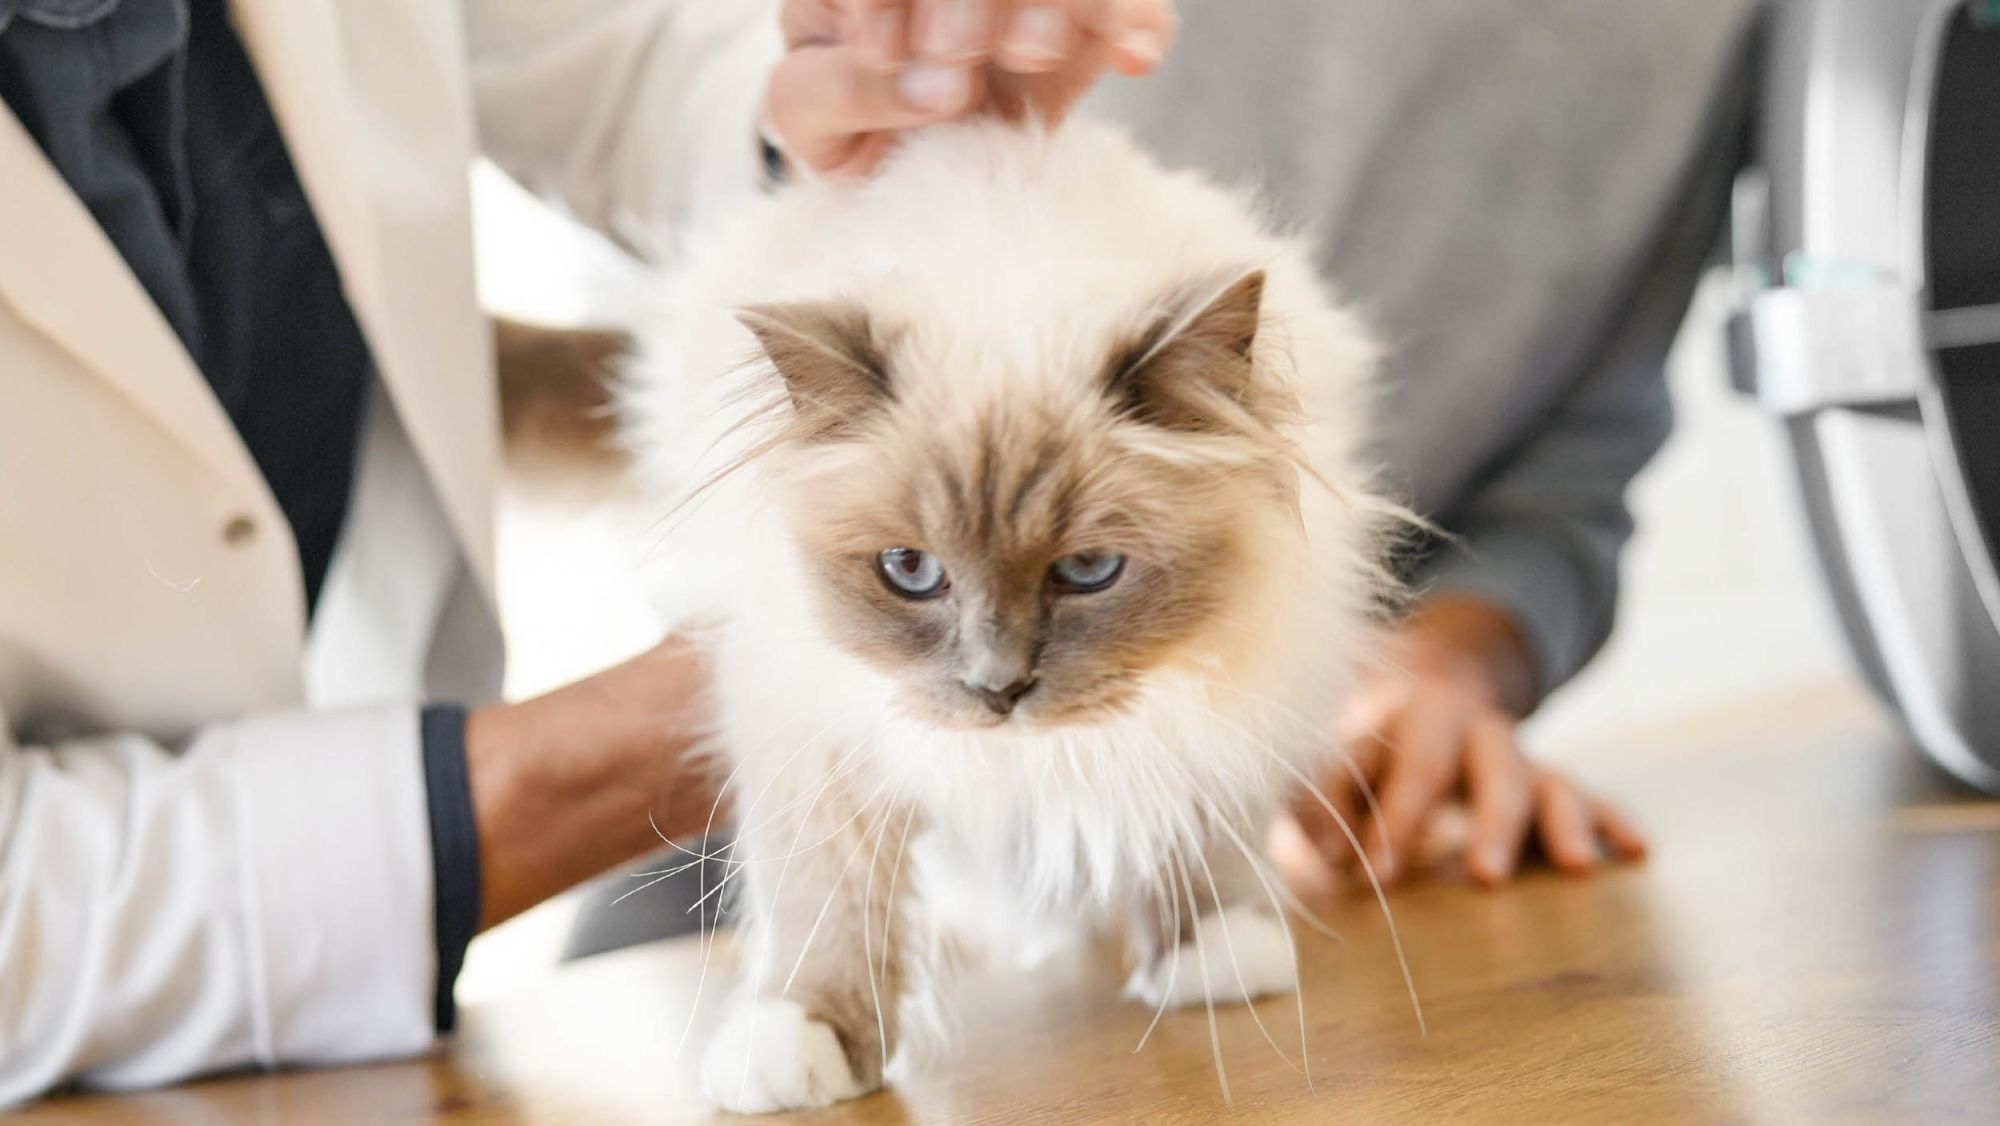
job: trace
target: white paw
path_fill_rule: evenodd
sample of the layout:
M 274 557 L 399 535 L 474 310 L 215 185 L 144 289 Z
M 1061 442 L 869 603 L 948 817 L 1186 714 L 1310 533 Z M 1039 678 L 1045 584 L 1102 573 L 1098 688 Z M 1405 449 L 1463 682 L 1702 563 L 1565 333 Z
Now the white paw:
M 739 1003 L 720 1026 L 705 1052 L 700 1072 L 704 1094 L 722 1109 L 743 1115 L 824 1107 L 866 1093 L 854 1075 L 834 1030 L 827 1024 L 810 1019 L 803 1008 L 791 1000 L 767 998 Z
M 1196 924 L 1195 935 L 1152 965 L 1138 968 L 1126 985 L 1125 993 L 1153 1006 L 1167 1005 L 1177 1007 L 1202 1003 L 1205 998 L 1220 1002 L 1240 1002 L 1295 989 L 1296 969 L 1283 921 L 1262 910 L 1240 905 L 1203 916 Z

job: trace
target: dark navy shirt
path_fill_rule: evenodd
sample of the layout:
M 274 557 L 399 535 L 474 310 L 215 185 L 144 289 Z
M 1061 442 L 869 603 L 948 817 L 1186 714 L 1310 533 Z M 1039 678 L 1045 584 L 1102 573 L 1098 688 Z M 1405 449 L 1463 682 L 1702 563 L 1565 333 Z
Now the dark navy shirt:
M 0 98 L 4 98 L 120 252 L 209 382 L 273 492 L 297 542 L 308 608 L 314 605 L 345 516 L 371 370 L 368 350 L 250 62 L 228 24 L 224 0 L 0 0 Z
M 228 21 L 226 0 L 0 0 L 0 95 L 103 229 L 206 378 L 276 498 L 297 543 L 306 606 L 314 608 L 346 515 L 372 373 L 369 351 L 251 62 Z M 430 806 L 437 905 L 439 1027 L 452 1024 L 451 986 L 480 913 L 477 841 L 465 771 L 463 711 L 433 706 L 420 725 Z

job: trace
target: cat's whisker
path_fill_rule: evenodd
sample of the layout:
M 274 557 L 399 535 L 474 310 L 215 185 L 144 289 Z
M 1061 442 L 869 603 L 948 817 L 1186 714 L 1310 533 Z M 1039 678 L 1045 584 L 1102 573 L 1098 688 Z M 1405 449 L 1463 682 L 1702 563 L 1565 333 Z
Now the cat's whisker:
M 740 826 L 751 826 L 753 814 L 779 778 L 808 750 L 817 745 L 822 738 L 837 725 L 850 718 L 859 709 L 850 709 L 836 715 L 810 737 L 798 746 L 774 769 L 769 771 L 764 783 L 747 807 L 737 811 L 737 820 Z M 712 829 L 715 812 L 722 797 L 719 793 L 716 802 L 711 805 L 709 824 Z M 781 724 L 763 742 L 767 742 L 786 728 Z M 754 754 L 739 756 L 739 765 L 752 760 Z
M 1228 727 L 1265 753 L 1270 759 L 1293 777 L 1329 814 L 1355 851 L 1384 916 L 1420 1031 L 1427 1036 L 1427 1028 L 1401 939 L 1384 891 L 1353 829 L 1320 788 L 1295 765 L 1288 761 L 1269 743 L 1210 706 L 1204 710 L 1211 719 Z
M 820 786 L 813 791 L 814 796 L 810 805 L 801 817 L 799 827 L 794 835 L 790 848 L 783 858 L 778 877 L 774 885 L 773 892 L 774 897 L 782 887 L 789 865 L 791 858 L 799 854 L 798 841 L 803 834 L 805 827 L 808 823 L 812 810 L 829 787 L 839 780 L 837 773 L 829 771 L 826 776 L 822 778 Z M 689 1019 L 683 1030 L 682 1037 L 684 1041 L 692 1025 L 710 964 L 715 938 L 713 932 L 714 928 L 710 928 L 710 933 L 704 945 L 701 976 L 698 980 L 694 1003 L 691 1005 Z M 702 889 L 698 901 L 688 910 L 697 912 L 702 903 L 712 895 L 719 895 L 730 882 L 732 877 L 744 870 L 748 862 L 746 861 L 731 869 L 717 885 L 713 892 Z M 859 755 L 861 745 L 857 745 L 855 749 L 850 751 L 848 755 Z M 719 919 L 721 908 L 719 900 L 716 910 L 713 914 Z M 737 840 L 742 839 L 742 835 L 748 829 L 738 831 Z M 794 758 L 801 751 L 794 750 Z M 732 841 L 732 849 L 736 842 Z
M 826 771 L 822 782 L 822 786 L 847 780 L 859 773 L 868 743 L 862 739 L 840 755 Z M 754 831 L 778 821 L 801 801 L 806 800 L 808 795 L 802 791 L 765 815 L 764 820 L 745 827 L 745 831 Z M 774 858 L 757 858 L 757 861 L 745 861 L 745 863 L 766 861 Z
M 702 851 L 694 851 L 666 837 L 658 825 L 650 808 L 646 814 L 649 826 L 658 838 L 671 850 L 692 856 L 693 860 L 668 869 L 636 871 L 625 873 L 626 878 L 642 878 L 675 875 L 705 861 L 720 859 L 707 851 L 707 834 L 705 830 Z
M 670 850 L 690 858 L 669 868 L 637 871 L 624 873 L 625 877 L 634 879 L 677 875 L 703 864 L 712 862 L 728 865 L 740 865 L 750 861 L 737 859 L 729 855 L 735 845 L 733 841 L 711 850 L 708 843 L 709 833 L 704 830 L 702 847 L 698 850 L 672 841 L 666 842 Z
M 663 884 L 667 880 L 671 880 L 679 872 L 667 872 L 662 876 L 657 876 L 632 889 L 612 901 L 612 906 L 617 906 L 656 884 Z
M 1382 820 L 1374 788 L 1353 758 L 1344 748 L 1336 748 L 1331 757 L 1341 765 L 1362 795 L 1371 823 L 1375 826 L 1384 857 L 1392 863 L 1394 859 Z M 1303 725 L 1303 734 L 1309 738 L 1324 738 L 1319 724 L 1310 723 L 1302 713 L 1281 701 L 1236 685 L 1218 681 L 1212 686 L 1234 692 L 1257 703 L 1281 710 Z M 1230 723 L 1226 718 L 1210 709 L 1211 716 L 1221 722 Z M 1379 735 L 1379 731 L 1371 730 L 1370 735 Z
M 781 889 L 789 869 L 790 858 L 797 854 L 797 840 L 803 833 L 812 809 L 817 807 L 817 803 L 833 780 L 830 773 L 815 791 L 815 795 L 813 801 L 801 817 L 799 826 L 794 835 L 791 849 L 787 854 L 785 861 L 780 867 L 779 873 L 773 889 L 773 899 Z M 752 1053 L 746 1053 L 741 1076 L 739 1078 L 739 1101 L 741 1097 L 741 1088 L 747 1081 Z M 827 904 L 831 903 L 833 893 L 845 879 L 846 864 L 844 864 L 829 893 Z M 808 935 L 807 944 L 801 950 L 799 963 L 795 964 L 792 974 L 795 978 L 798 971 L 798 966 L 803 964 L 805 952 L 809 948 L 812 936 Z M 751 1011 L 751 1022 L 748 1039 L 755 1044 L 754 1030 L 758 1011 L 754 1007 Z M 718 885 L 718 890 L 729 882 L 729 877 L 744 869 L 738 868 L 728 873 Z M 788 993 L 791 987 L 792 979 L 788 978 L 783 992 Z M 823 905 L 822 918 L 826 909 Z M 851 854 L 847 863 L 851 863 Z M 814 928 L 816 933 L 817 921 Z
M 630 889 L 613 900 L 612 905 L 615 906 L 634 895 L 649 889 L 679 873 L 706 861 L 709 857 L 705 849 L 701 854 L 695 854 L 695 858 L 683 865 L 665 870 L 645 883 Z M 738 869 L 733 869 L 717 885 L 715 889 L 702 891 L 696 901 L 688 909 L 689 913 L 697 910 L 713 896 L 721 891 Z M 719 792 L 717 797 L 711 807 L 709 824 L 704 828 L 704 840 L 712 830 L 714 814 L 721 800 L 721 796 Z M 770 788 L 771 782 L 767 780 L 766 784 L 752 804 L 750 809 L 754 809 L 757 803 Z M 665 840 L 664 834 L 660 832 L 649 810 L 648 819 L 656 834 Z M 814 741 L 838 722 L 839 717 L 825 726 L 814 738 Z M 793 752 L 792 758 L 796 758 L 813 741 L 809 741 Z M 684 852 L 690 851 L 668 840 L 668 845 Z M 736 775 L 733 769 L 729 778 L 725 779 L 724 787 Z M 748 761 L 747 756 L 738 763 L 739 770 L 743 761 Z M 786 766 L 790 763 L 791 759 L 787 759 Z
M 874 890 L 881 848 L 893 816 L 880 818 L 874 830 L 876 842 L 871 851 L 861 905 L 863 940 L 863 969 L 868 981 L 877 1024 L 879 1049 L 882 1056 L 882 1065 L 886 1067 L 889 1049 L 889 1045 L 882 1003 L 880 978 L 885 975 L 889 954 L 888 939 L 889 919 L 884 917 L 883 975 L 877 975 L 872 947 L 872 923 L 875 909 Z
M 614 906 L 633 896 L 651 888 L 677 874 L 679 870 L 674 870 L 655 876 L 644 883 L 628 890 L 614 899 L 610 905 Z
M 1342 832 L 1353 849 L 1383 914 L 1392 942 L 1393 949 L 1408 992 L 1420 1034 L 1427 1036 L 1427 1026 L 1401 937 L 1383 887 L 1357 836 L 1347 821 L 1319 787 L 1306 775 L 1271 748 L 1259 742 L 1255 744 L 1292 776 L 1322 806 Z
M 840 836 L 849 824 L 866 812 L 868 805 L 894 780 L 884 777 L 871 792 L 870 802 L 866 802 L 843 822 L 812 843 L 801 848 L 796 845 L 785 853 L 771 856 L 761 856 L 738 861 L 726 878 L 733 878 L 741 869 L 753 865 L 783 862 L 811 852 Z M 821 782 L 821 790 L 834 783 L 846 780 L 842 778 L 829 778 Z
M 1345 947 L 1348 939 L 1298 898 L 1282 880 L 1277 880 L 1276 887 L 1292 913 L 1323 938 L 1329 938 Z M 1261 740 L 1253 732 L 1212 708 L 1208 708 L 1208 717 L 1225 726 L 1249 742 L 1260 745 L 1268 755 L 1277 753 L 1267 740 Z M 1284 708 L 1284 704 L 1249 692 L 1243 693 L 1277 708 Z M 1367 808 L 1374 808 L 1374 800 L 1371 793 Z M 1261 869 L 1270 872 L 1269 864 L 1260 864 Z M 1347 764 L 1352 768 L 1352 761 Z
M 798 847 L 798 842 L 809 822 L 811 811 L 817 804 L 817 797 L 801 817 L 790 848 L 781 856 L 756 858 L 755 863 L 780 862 L 779 874 L 773 888 L 773 897 L 781 890 L 792 859 L 813 851 L 840 835 L 845 828 L 866 811 L 868 803 L 864 802 L 847 820 L 818 840 L 802 849 Z M 691 912 L 700 908 L 708 897 L 720 894 L 752 861 L 746 861 L 727 872 L 715 887 L 686 909 Z M 819 792 L 823 791 L 836 780 L 829 778 L 822 781 Z
M 837 892 L 860 849 L 866 842 L 865 833 L 857 842 L 844 861 L 800 947 L 800 951 L 781 992 L 789 993 L 822 926 Z
M 702 853 L 693 854 L 697 861 L 708 859 L 706 843 L 714 829 L 717 813 L 730 787 L 743 767 L 760 750 L 786 728 L 782 724 L 775 727 L 745 753 L 737 756 L 737 760 L 718 788 L 704 823 L 703 835 L 704 845 Z M 669 839 L 659 829 L 649 808 L 648 819 L 656 835 L 672 849 L 689 854 L 688 849 Z M 685 866 L 673 872 L 685 870 Z
M 698 942 L 702 950 L 702 960 L 696 988 L 682 1031 L 676 1042 L 675 1059 L 679 1059 L 693 1028 L 710 970 L 717 929 L 720 925 L 721 904 L 710 914 L 713 920 L 702 933 L 703 915 L 697 914 Z M 701 843 L 701 855 L 686 863 L 704 865 L 698 875 L 697 895 L 706 896 L 706 866 L 707 858 L 712 855 L 711 842 L 715 818 L 724 790 L 740 768 L 741 759 L 719 787 L 704 824 Z M 782 728 L 778 728 L 755 746 L 759 749 Z M 654 824 L 655 833 L 663 840 L 667 839 Z M 727 848 L 733 853 L 736 843 L 733 838 Z M 679 847 L 669 840 L 669 847 Z M 649 823 L 653 820 L 649 809 Z
M 1266 1042 L 1285 1064 L 1303 1077 L 1304 1072 L 1277 1043 L 1257 1012 L 1255 1002 L 1241 968 L 1232 937 L 1223 898 L 1204 850 L 1196 849 L 1194 855 L 1203 872 L 1210 890 L 1216 917 L 1221 927 L 1226 952 L 1229 956 L 1233 972 L 1243 997 L 1243 1005 Z M 1277 918 L 1280 926 L 1284 926 L 1282 913 Z M 1296 972 L 1296 956 L 1294 951 L 1293 959 Z
M 780 996 L 789 994 L 825 919 L 835 897 L 846 878 L 853 861 L 868 840 L 865 831 L 855 843 L 832 882 L 813 924 L 802 942 L 797 958 L 780 991 Z M 746 1082 L 753 1053 L 746 1053 L 739 1085 Z M 754 1007 L 751 1011 L 750 1042 L 755 1043 L 754 1033 L 757 1011 Z M 777 885 L 782 885 L 786 869 L 781 867 Z M 778 887 L 774 886 L 773 896 L 775 900 Z
M 727 846 L 710 853 L 705 843 L 701 852 L 683 846 L 673 845 L 674 850 L 692 858 L 669 868 L 635 871 L 622 874 L 629 879 L 642 879 L 654 877 L 669 877 L 677 875 L 709 862 L 732 864 L 746 863 L 726 856 Z
M 1242 855 L 1253 876 L 1265 892 L 1276 918 L 1283 927 L 1289 956 L 1292 963 L 1295 980 L 1293 992 L 1299 1027 L 1301 1073 L 1307 1082 L 1309 1093 L 1317 1094 L 1310 1067 L 1302 968 L 1296 938 L 1284 921 L 1287 914 L 1265 870 L 1266 866 L 1227 820 L 1218 820 L 1217 824 Z
M 830 771 L 821 781 L 819 787 L 813 791 L 813 799 L 799 823 L 799 827 L 787 852 L 778 856 L 759 857 L 740 860 L 729 859 L 731 867 L 713 889 L 708 889 L 704 886 L 699 891 L 698 899 L 686 909 L 687 914 L 697 912 L 710 899 L 719 896 L 736 877 L 748 866 L 754 863 L 781 862 L 780 872 L 774 894 L 777 889 L 782 887 L 786 867 L 793 858 L 815 849 L 839 834 L 846 826 L 847 822 L 836 828 L 824 838 L 803 849 L 798 848 L 798 841 L 809 821 L 811 811 L 828 787 L 844 779 L 842 775 Z M 666 878 L 662 876 L 622 895 L 614 903 L 646 889 Z M 763 828 L 761 821 L 758 825 L 739 828 L 737 835 L 739 839 L 745 834 Z M 697 859 L 670 871 L 669 875 L 676 873 L 699 861 Z M 782 808 L 787 808 L 798 800 L 795 799 Z M 858 755 L 860 751 L 856 750 L 850 755 Z M 855 816 L 859 816 L 861 811 L 857 810 Z M 734 848 L 733 840 L 730 848 Z
M 1205 945 L 1201 934 L 1199 905 L 1183 859 L 1177 848 L 1173 853 L 1173 860 L 1185 890 L 1193 923 L 1191 928 L 1196 948 L 1196 964 L 1200 975 L 1211 1043 L 1214 1066 L 1225 1105 L 1233 1103 L 1221 1049 L 1211 980 L 1208 971 Z
M 1163 866 L 1155 875 L 1156 883 L 1167 885 L 1158 889 L 1172 909 L 1172 927 L 1167 933 L 1167 940 L 1170 950 L 1167 982 L 1161 987 L 1160 999 L 1144 1032 L 1132 1051 L 1136 1054 L 1142 1050 L 1161 1020 L 1168 1006 L 1177 981 L 1182 945 L 1182 919 L 1178 894 L 1171 886 L 1171 877 Z
M 1182 776 L 1182 791 L 1194 796 L 1197 813 L 1205 813 L 1208 822 L 1224 833 L 1237 845 L 1252 873 L 1271 899 L 1275 919 L 1283 931 L 1293 968 L 1300 1021 L 1302 1066 L 1294 1063 L 1277 1043 L 1255 1007 L 1255 1000 L 1243 976 L 1226 915 L 1226 905 L 1206 854 L 1208 840 L 1201 836 L 1178 805 L 1170 806 L 1175 822 L 1193 850 L 1208 885 L 1215 914 L 1222 928 L 1225 945 L 1243 1002 L 1260 1033 L 1272 1049 L 1293 1071 L 1306 1079 L 1310 1091 L 1312 1083 L 1307 1059 L 1302 993 L 1297 989 L 1298 957 L 1295 942 L 1284 922 L 1285 915 L 1265 881 L 1262 870 L 1235 830 L 1227 814 L 1187 777 L 1187 772 L 1164 753 L 1149 761 L 1148 765 L 1164 764 Z M 1248 810 L 1243 810 L 1243 820 L 1250 820 Z
M 893 905 L 896 901 L 899 879 L 912 825 L 917 815 L 917 807 L 913 804 L 906 813 L 897 851 L 893 862 L 887 895 L 888 901 Z M 884 949 L 882 961 L 882 973 L 886 976 L 888 960 L 890 956 L 890 925 L 894 920 L 896 913 L 893 908 L 884 929 Z
M 699 1010 L 711 964 L 713 949 L 721 923 L 722 906 L 719 902 L 715 911 L 697 915 L 698 941 L 702 949 L 702 958 L 695 991 L 689 1006 L 688 1017 L 676 1042 L 674 1057 L 679 1061 L 689 1038 Z M 733 851 L 737 843 L 733 839 L 725 848 Z M 706 894 L 706 888 L 698 885 L 698 894 Z M 707 851 L 707 837 L 704 833 L 703 849 Z M 702 880 L 705 885 L 705 872 Z

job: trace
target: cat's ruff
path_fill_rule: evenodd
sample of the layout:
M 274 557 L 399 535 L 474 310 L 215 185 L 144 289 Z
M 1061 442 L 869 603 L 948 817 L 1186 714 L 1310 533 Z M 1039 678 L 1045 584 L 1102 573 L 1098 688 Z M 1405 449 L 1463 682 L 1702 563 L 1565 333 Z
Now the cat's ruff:
M 1185 173 L 1165 172 L 1116 132 L 1077 121 L 1052 134 L 985 122 L 920 130 L 865 184 L 799 184 L 756 204 L 667 279 L 631 370 L 624 412 L 644 483 L 668 510 L 654 558 L 663 604 L 678 621 L 703 623 L 715 671 L 719 747 L 740 832 L 732 878 L 752 919 L 745 988 L 703 1066 L 709 1093 L 736 1110 L 804 1106 L 876 1086 L 898 1047 L 941 1019 L 936 985 L 964 927 L 1007 950 L 1009 924 L 1123 935 L 1134 956 L 1136 995 L 1165 1004 L 1253 997 L 1293 987 L 1292 947 L 1253 843 L 1295 779 L 1318 768 L 1329 716 L 1365 645 L 1388 519 L 1360 459 L 1375 351 L 1367 332 L 1323 292 L 1303 245 L 1271 231 L 1252 202 Z M 826 1029 L 850 1066 L 834 1082 Z M 752 1080 L 735 1095 L 724 1072 L 746 1066 Z M 752 1035 L 751 1012 L 784 1030 Z

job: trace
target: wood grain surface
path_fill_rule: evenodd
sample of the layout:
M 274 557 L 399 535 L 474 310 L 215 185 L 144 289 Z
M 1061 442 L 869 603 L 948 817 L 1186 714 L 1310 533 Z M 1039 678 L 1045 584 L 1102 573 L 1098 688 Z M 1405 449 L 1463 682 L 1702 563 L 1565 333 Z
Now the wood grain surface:
M 1232 1100 L 1223 1101 L 1202 1011 L 1169 1014 L 1141 1053 L 1133 1051 L 1150 1014 L 1117 998 L 1115 975 L 1082 959 L 1035 978 L 984 975 L 968 985 L 956 1052 L 894 1090 L 808 1119 L 816 1123 L 1605 1122 L 2000 1122 L 2000 806 L 1952 792 L 1919 764 L 1853 690 L 1827 687 L 1640 733 L 1581 769 L 1586 778 L 1627 803 L 1653 836 L 1649 862 L 1580 882 L 1539 871 L 1505 892 L 1480 892 L 1449 878 L 1424 879 L 1392 895 L 1430 1028 L 1419 1034 L 1377 908 L 1366 898 L 1338 895 L 1315 905 L 1344 938 L 1336 943 L 1299 927 L 1312 1086 L 1274 1051 L 1243 1007 L 1218 1010 L 1218 1032 Z M 706 1122 L 689 1072 L 726 975 L 711 981 L 685 1060 L 675 1058 L 701 969 L 698 949 L 681 941 L 588 959 L 497 1002 L 467 1008 L 458 1037 L 425 1060 L 339 1070 L 228 1077 L 156 1094 L 52 1099 L 19 1115 L 21 1122 Z M 1256 1007 L 1279 1048 L 1296 1063 L 1300 1026 L 1291 999 Z

